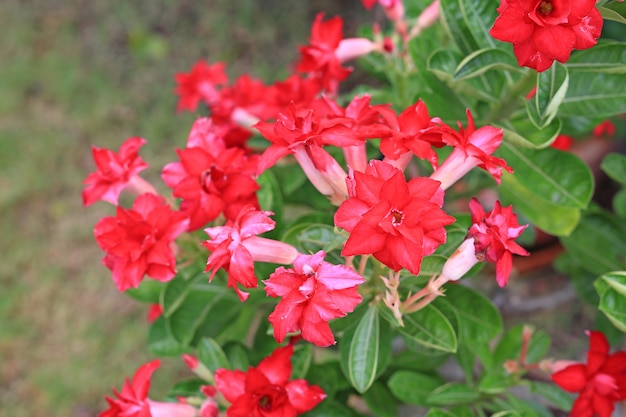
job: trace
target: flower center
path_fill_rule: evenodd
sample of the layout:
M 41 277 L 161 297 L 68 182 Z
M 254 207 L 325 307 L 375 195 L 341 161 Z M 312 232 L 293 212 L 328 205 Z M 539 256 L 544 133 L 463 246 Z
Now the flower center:
M 267 411 L 271 410 L 272 404 L 271 397 L 267 395 L 264 395 L 258 399 L 258 406 L 262 409 L 266 411 Z
M 553 4 L 549 1 L 544 0 L 543 2 L 542 0 L 538 7 L 538 12 L 543 15 L 546 16 L 550 14 L 552 12 L 553 8 Z
M 595 389 L 599 394 L 603 396 L 607 396 L 613 392 L 618 389 L 616 382 L 613 376 L 602 373 L 598 373 L 593 379 L 593 384 Z
M 391 212 L 392 220 L 392 224 L 393 226 L 397 226 L 401 224 L 404 218 L 404 214 L 402 212 L 395 209 L 394 208 Z

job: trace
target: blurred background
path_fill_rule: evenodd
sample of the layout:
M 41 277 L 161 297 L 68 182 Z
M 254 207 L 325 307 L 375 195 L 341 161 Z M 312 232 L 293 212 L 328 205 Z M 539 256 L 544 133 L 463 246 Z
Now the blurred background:
M 146 349 L 146 308 L 116 291 L 107 269 L 99 263 L 102 255 L 92 235 L 93 226 L 101 217 L 114 214 L 112 207 L 103 202 L 83 209 L 81 199 L 82 181 L 94 168 L 90 150 L 92 145 L 116 149 L 129 136 L 143 136 L 149 142 L 140 152 L 150 166 L 144 175 L 164 190 L 159 174 L 163 164 L 176 160 L 174 147 L 183 147 L 195 114 L 175 114 L 174 73 L 188 71 L 197 60 L 226 61 L 231 79 L 246 72 L 269 83 L 287 75 L 289 66 L 298 58 L 297 45 L 306 44 L 312 20 L 318 11 L 325 10 L 329 16 L 341 14 L 346 21 L 345 34 L 354 36 L 357 24 L 373 19 L 357 0 L 271 1 L 238 0 L 176 1 L 40 0 L 3 0 L 0 4 L 1 35 L 0 40 L 0 362 L 0 417 L 73 417 L 94 416 L 105 407 L 104 398 L 141 364 L 152 359 Z M 189 376 L 181 362 L 165 362 L 154 378 L 154 398 L 164 396 L 169 379 L 178 374 Z

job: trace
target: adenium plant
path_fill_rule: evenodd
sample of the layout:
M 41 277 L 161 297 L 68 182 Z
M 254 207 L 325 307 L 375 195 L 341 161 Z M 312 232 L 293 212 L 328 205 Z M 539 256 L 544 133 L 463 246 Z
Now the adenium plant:
M 626 352 L 618 347 L 626 328 L 626 229 L 626 190 L 616 191 L 611 208 L 593 203 L 594 179 L 590 167 L 575 154 L 581 139 L 625 134 L 618 121 L 626 112 L 626 41 L 603 35 L 603 24 L 610 21 L 623 34 L 626 11 L 619 2 L 583 0 L 444 0 L 364 1 L 354 7 L 382 8 L 388 24 L 363 28 L 360 36 L 346 37 L 341 16 L 316 15 L 309 38 L 294 54 L 293 73 L 269 85 L 246 74 L 231 82 L 224 62 L 197 61 L 188 72 L 175 74 L 178 110 L 198 113 L 185 143 L 176 143 L 177 158 L 160 170 L 164 186 L 151 184 L 139 175 L 148 165 L 138 154 L 146 139 L 131 136 L 117 151 L 93 147 L 96 170 L 85 178 L 84 206 L 101 200 L 115 206 L 115 215 L 100 219 L 93 232 L 117 289 L 148 305 L 150 326 L 147 346 L 154 355 L 183 357 L 194 377 L 176 384 L 165 402 L 149 398 L 150 379 L 160 360 L 143 364 L 107 401 L 100 417 L 394 416 L 406 406 L 413 416 L 547 416 L 560 409 L 575 417 L 609 417 L 626 398 Z M 499 309 L 474 283 L 488 278 L 504 289 L 516 276 L 515 260 L 532 254 L 534 237 L 539 231 L 559 238 L 565 251 L 554 266 L 571 277 L 580 299 L 598 309 L 597 329 L 568 329 L 572 337 L 589 338 L 588 358 L 548 357 L 550 337 L 541 327 L 504 325 Z M 619 188 L 626 185 L 626 157 L 611 153 L 600 166 Z M 363 84 L 348 92 L 343 86 L 357 59 L 378 87 Z M 125 205 L 122 192 L 135 198 Z

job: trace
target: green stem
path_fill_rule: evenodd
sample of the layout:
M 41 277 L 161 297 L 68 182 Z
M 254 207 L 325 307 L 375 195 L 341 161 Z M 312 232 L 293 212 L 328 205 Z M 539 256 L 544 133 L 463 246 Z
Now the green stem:
M 492 107 L 490 112 L 485 119 L 486 124 L 496 123 L 509 118 L 512 113 L 520 106 L 520 97 L 524 97 L 532 88 L 536 83 L 536 77 L 537 73 L 534 71 L 528 70 L 516 83 L 510 86 L 501 99 L 497 106 Z

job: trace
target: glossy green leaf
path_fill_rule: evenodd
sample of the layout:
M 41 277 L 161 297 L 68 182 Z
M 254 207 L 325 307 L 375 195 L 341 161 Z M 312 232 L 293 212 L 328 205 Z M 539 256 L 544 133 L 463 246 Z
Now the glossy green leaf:
M 206 366 L 211 372 L 215 372 L 218 369 L 233 369 L 226 355 L 219 344 L 213 338 L 202 338 L 198 344 L 197 350 L 198 358 L 202 364 Z
M 317 385 L 321 387 L 327 395 L 327 399 L 332 399 L 337 391 L 340 387 L 341 381 L 346 381 L 346 385 L 349 385 L 342 374 L 340 370 L 339 362 L 332 361 L 330 362 L 326 362 L 310 367 L 305 378 L 310 384 Z
M 499 190 L 501 198 L 504 204 L 513 205 L 515 212 L 523 213 L 535 225 L 541 229 L 551 234 L 558 236 L 567 236 L 575 229 L 580 219 L 581 214 L 579 209 L 560 206 L 549 202 L 535 193 L 533 189 L 526 187 L 518 181 L 519 176 L 515 175 L 503 174 L 502 183 Z
M 489 30 L 497 16 L 496 7 L 491 3 L 478 0 L 442 0 L 440 4 L 441 19 L 442 23 L 452 38 L 463 55 L 466 56 L 477 50 L 485 48 L 496 48 L 500 44 L 489 34 Z
M 340 347 L 342 363 L 349 379 L 353 387 L 358 391 L 362 393 L 366 391 L 373 383 L 384 362 L 389 362 L 390 356 L 391 337 L 389 332 L 383 332 L 378 309 L 375 307 L 370 307 L 365 313 L 350 338 L 344 338 Z M 385 325 L 384 328 L 389 327 Z
M 240 342 L 233 341 L 228 343 L 223 346 L 223 350 L 227 357 L 232 367 L 232 369 L 247 370 L 250 364 L 250 353 L 248 348 Z
M 579 70 L 592 72 L 626 74 L 626 44 L 615 42 L 601 42 L 588 50 L 574 51 L 567 63 L 567 68 L 571 71 Z
M 534 149 L 541 149 L 550 146 L 554 141 L 561 131 L 562 127 L 562 123 L 560 119 L 556 118 L 544 128 L 539 129 L 533 124 L 529 118 L 525 117 L 516 119 L 510 120 L 510 127 L 498 126 L 503 128 L 504 141 L 516 147 L 520 147 Z
M 573 257 L 587 270 L 598 276 L 610 271 L 623 269 L 626 252 L 626 226 L 607 211 L 595 210 L 585 214 L 579 225 L 570 236 L 561 238 L 561 242 L 569 253 Z
M 427 399 L 431 392 L 443 384 L 443 380 L 438 377 L 430 375 L 422 374 L 410 371 L 397 371 L 391 375 L 387 384 L 393 395 L 401 401 L 408 404 L 423 406 L 427 405 Z
M 431 304 L 416 312 L 403 315 L 404 327 L 399 328 L 400 333 L 420 344 L 426 347 L 447 352 L 455 352 L 457 348 L 457 337 L 454 329 L 452 325 L 445 315 L 436 307 Z
M 282 217 L 283 205 L 281 189 L 275 175 L 273 174 L 272 170 L 266 170 L 257 178 L 257 182 L 261 188 L 257 192 L 257 196 L 260 208 L 263 210 L 270 211 L 274 213 L 273 219 L 276 220 L 278 226 L 280 226 Z
M 500 340 L 493 352 L 494 364 L 501 369 L 503 364 L 506 360 L 518 360 L 521 352 L 522 341 L 524 325 L 519 324 L 507 330 Z M 527 363 L 536 363 L 545 358 L 551 343 L 550 335 L 539 329 L 532 329 L 532 334 L 528 346 L 525 361 Z
M 568 411 L 572 409 L 573 401 L 572 396 L 554 384 L 549 384 L 536 381 L 530 381 L 531 392 L 541 395 L 549 401 L 554 406 L 564 411 Z
M 315 253 L 320 250 L 324 250 L 328 253 L 334 250 L 341 250 L 345 241 L 345 237 L 337 234 L 332 226 L 324 224 L 313 224 L 302 223 L 294 225 L 287 230 L 284 235 L 282 241 L 293 245 L 302 253 Z
M 478 387 L 479 392 L 484 393 L 490 395 L 495 395 L 500 394 L 506 391 L 517 382 L 513 376 L 504 374 L 503 367 L 500 373 L 492 374 L 485 374 L 480 380 Z
M 594 284 L 600 296 L 599 308 L 616 328 L 626 333 L 626 296 L 612 287 L 605 281 L 600 278 L 594 282 Z
M 471 216 L 467 214 L 455 214 L 456 221 L 450 225 L 446 227 L 446 242 L 438 247 L 435 253 L 444 257 L 447 258 L 458 248 L 465 239 L 467 235 L 467 231 L 471 225 Z M 466 210 L 469 211 L 469 206 Z
M 626 185 L 626 156 L 621 154 L 615 153 L 611 153 L 604 157 L 601 163 L 601 169 L 611 178 L 622 185 Z
M 537 88 L 534 97 L 530 100 L 525 101 L 528 115 L 532 122 L 536 125 L 538 129 L 542 129 L 549 125 L 556 115 L 568 89 L 569 81 L 569 76 L 567 68 L 556 61 L 548 70 L 537 74 Z
M 310 411 L 303 415 L 303 417 L 355 417 L 355 413 L 350 409 L 341 403 L 337 401 L 331 401 L 325 400 Z
M 480 394 L 475 388 L 461 383 L 451 382 L 434 389 L 428 396 L 426 401 L 430 404 L 437 406 L 463 405 L 475 403 L 480 398 Z
M 435 408 L 431 408 L 425 416 L 426 417 L 459 417 L 455 413 L 442 409 Z
M 451 310 L 455 312 L 458 320 L 459 330 L 459 338 L 465 343 L 474 343 L 474 341 L 488 341 L 492 339 L 501 332 L 503 327 L 502 320 L 499 311 L 490 300 L 480 293 L 463 285 L 450 285 L 446 287 L 446 295 L 445 299 Z
M 598 11 L 599 10 L 603 19 L 618 22 L 626 25 L 626 8 L 621 6 L 619 2 L 613 2 L 610 4 L 598 7 Z
M 599 278 L 608 284 L 612 288 L 619 293 L 626 297 L 626 271 L 617 271 L 604 274 Z
M 506 50 L 491 48 L 486 48 L 474 52 L 462 59 L 455 69 L 453 74 L 454 78 L 459 80 L 470 79 L 480 75 L 490 70 L 501 70 L 503 69 L 517 71 L 521 70 L 514 55 Z
M 593 193 L 594 185 L 592 173 L 587 165 L 579 158 L 569 153 L 561 152 L 555 149 L 532 150 L 516 148 L 508 144 L 502 144 L 500 154 L 515 171 L 513 175 L 518 182 L 546 201 L 559 206 L 582 209 L 587 207 Z
M 199 397 L 203 396 L 201 389 L 202 386 L 207 384 L 207 381 L 199 378 L 192 378 L 194 379 L 189 379 L 178 382 L 171 388 L 167 395 L 167 398 L 176 401 L 177 398 L 184 397 L 194 396 Z
M 580 71 L 572 71 L 569 78 L 569 85 L 567 93 L 561 104 L 559 111 L 560 116 L 572 117 L 583 116 L 589 118 L 608 118 L 626 112 L 626 88 L 624 88 L 624 74 L 603 73 L 599 73 Z
M 623 219 L 626 218 L 626 187 L 616 193 L 613 199 L 613 209 L 616 214 Z
M 377 380 L 363 396 L 364 399 L 369 409 L 374 415 L 382 417 L 397 417 L 398 413 L 398 402 L 385 384 Z

